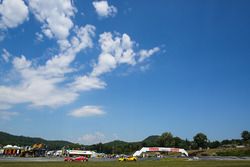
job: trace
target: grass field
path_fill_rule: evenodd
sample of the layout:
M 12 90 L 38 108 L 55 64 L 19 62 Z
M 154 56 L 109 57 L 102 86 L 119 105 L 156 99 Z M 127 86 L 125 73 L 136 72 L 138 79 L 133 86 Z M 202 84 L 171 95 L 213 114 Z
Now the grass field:
M 0 162 L 0 167 L 250 167 L 250 161 L 179 161 L 171 160 L 169 161 L 151 161 L 131 162 L 89 162 L 85 163 L 73 162 Z
M 248 156 L 249 158 L 250 154 L 250 147 L 245 147 L 247 148 L 219 148 L 213 149 L 197 150 L 192 150 L 188 152 L 190 154 L 188 155 L 197 156 L 234 156 L 241 157 Z

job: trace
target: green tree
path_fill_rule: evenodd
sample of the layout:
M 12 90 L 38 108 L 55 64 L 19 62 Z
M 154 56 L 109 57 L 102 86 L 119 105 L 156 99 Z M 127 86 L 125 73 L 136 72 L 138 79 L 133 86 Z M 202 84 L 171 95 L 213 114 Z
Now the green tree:
M 250 132 L 245 130 L 245 132 L 244 130 L 241 134 L 241 136 L 243 140 L 244 144 L 249 144 L 250 142 Z
M 159 138 L 158 142 L 160 146 L 165 147 L 171 147 L 175 145 L 175 142 L 173 136 L 170 132 L 166 132 L 162 134 Z
M 190 149 L 191 144 L 187 139 L 185 140 L 180 139 L 179 137 L 175 137 L 175 147 L 182 148 L 187 150 Z M 177 142 L 176 140 L 177 138 Z
M 207 148 L 208 140 L 206 135 L 202 133 L 199 133 L 197 134 L 193 137 L 194 141 L 195 144 L 200 148 Z
M 218 148 L 219 147 L 221 143 L 220 142 L 216 140 L 216 141 L 209 142 L 208 144 L 209 148 Z
M 174 147 L 176 147 L 181 148 L 181 147 L 183 140 L 179 137 L 174 137 L 173 139 L 174 143 Z

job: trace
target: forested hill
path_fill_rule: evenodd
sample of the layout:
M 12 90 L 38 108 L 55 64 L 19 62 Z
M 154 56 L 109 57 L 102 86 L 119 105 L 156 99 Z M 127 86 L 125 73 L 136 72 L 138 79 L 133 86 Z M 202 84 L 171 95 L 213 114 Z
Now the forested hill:
M 83 148 L 88 149 L 105 152 L 112 153 L 115 146 L 116 152 L 122 152 L 125 148 L 129 149 L 127 151 L 128 153 L 131 149 L 134 150 L 139 148 L 142 146 L 156 146 L 157 141 L 158 141 L 160 136 L 154 135 L 156 136 L 150 136 L 145 139 L 145 140 L 137 142 L 128 142 L 117 140 L 109 142 L 104 144 L 100 143 L 95 144 L 86 146 L 66 141 L 58 140 L 46 140 L 42 138 L 34 137 L 19 136 L 0 131 L 0 146 L 4 146 L 10 144 L 10 145 L 25 146 L 32 146 L 33 144 L 40 143 L 46 144 L 50 150 L 56 149 L 60 149 L 65 146 L 67 146 L 70 148 Z
M 141 141 L 135 142 L 128 142 L 117 140 L 111 142 L 105 143 L 99 143 L 91 145 L 86 145 L 78 144 L 66 141 L 58 140 L 47 140 L 40 138 L 34 138 L 30 137 L 18 136 L 13 135 L 0 131 L 0 147 L 8 144 L 22 146 L 32 146 L 33 144 L 40 143 L 47 145 L 50 150 L 60 149 L 65 146 L 72 149 L 79 149 L 94 150 L 98 152 L 102 152 L 111 154 L 115 153 L 120 154 L 124 153 L 128 154 L 134 152 L 142 147 L 168 147 L 183 148 L 188 150 L 193 149 L 197 149 L 201 148 L 205 149 L 207 148 L 230 147 L 235 147 L 239 145 L 244 145 L 249 148 L 250 144 L 250 132 L 246 130 L 241 133 L 242 139 L 229 139 L 231 140 L 226 139 L 221 141 L 210 141 L 208 137 L 203 133 L 198 133 L 194 136 L 192 140 L 183 139 L 177 136 L 173 136 L 171 132 L 164 132 L 163 134 L 150 136 Z
M 40 143 L 46 144 L 50 149 L 58 149 L 63 147 L 64 146 L 70 146 L 75 144 L 67 141 L 57 140 L 46 140 L 41 138 L 31 137 L 19 136 L 13 135 L 3 132 L 0 131 L 0 145 L 4 146 L 9 144 L 13 145 L 24 146 L 32 146 L 33 144 Z
M 12 144 L 10 145 L 26 146 L 30 146 L 36 143 L 43 143 L 50 147 L 52 146 L 54 148 L 60 148 L 64 146 L 77 145 L 77 144 L 71 142 L 59 140 L 46 140 L 42 138 L 34 137 L 19 136 L 10 134 L 5 132 L 1 132 L 0 130 L 0 145 L 4 146 L 5 145 Z M 160 136 L 154 135 L 156 136 L 150 136 L 145 139 L 145 140 L 137 142 L 131 142 L 131 143 L 123 141 L 117 140 L 106 143 L 104 144 L 107 146 L 114 146 L 118 147 L 120 146 L 122 147 L 129 144 L 140 144 L 144 143 L 146 145 L 150 145 L 154 143 L 158 140 Z

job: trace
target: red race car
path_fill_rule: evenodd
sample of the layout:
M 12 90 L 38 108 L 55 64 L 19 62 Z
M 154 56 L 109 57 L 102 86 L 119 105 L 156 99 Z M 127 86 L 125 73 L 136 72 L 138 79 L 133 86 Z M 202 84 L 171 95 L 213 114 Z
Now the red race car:
M 77 157 L 65 157 L 64 161 L 70 161 L 68 162 L 76 161 L 85 162 L 83 161 L 88 161 L 88 158 L 83 156 L 79 156 Z

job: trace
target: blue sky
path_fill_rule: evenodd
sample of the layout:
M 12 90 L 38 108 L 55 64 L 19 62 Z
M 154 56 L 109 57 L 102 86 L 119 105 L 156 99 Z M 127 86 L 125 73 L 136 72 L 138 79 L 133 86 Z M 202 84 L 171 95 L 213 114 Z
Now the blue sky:
M 250 13 L 248 9 L 250 2 L 242 0 L 236 1 L 204 1 L 194 0 L 188 1 L 180 0 L 136 1 L 132 0 L 122 1 L 112 0 L 104 1 L 58 0 L 54 1 L 46 0 L 1 0 L 0 9 L 0 112 L 0 130 L 19 135 L 42 137 L 48 139 L 60 139 L 87 144 L 110 141 L 116 139 L 131 141 L 141 140 L 150 135 L 171 131 L 173 135 L 191 139 L 198 132 L 206 133 L 210 140 L 230 138 L 240 138 L 241 131 L 250 129 L 249 119 L 250 115 Z

